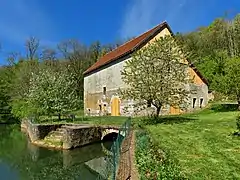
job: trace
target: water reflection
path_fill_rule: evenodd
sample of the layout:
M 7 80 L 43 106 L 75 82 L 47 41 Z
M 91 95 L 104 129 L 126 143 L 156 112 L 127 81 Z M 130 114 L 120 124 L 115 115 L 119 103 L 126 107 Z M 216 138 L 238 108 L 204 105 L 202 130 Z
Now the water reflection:
M 106 155 L 102 149 L 102 144 L 100 143 L 87 146 L 77 149 L 70 151 L 63 151 L 49 150 L 44 148 L 40 148 L 35 146 L 28 142 L 26 137 L 20 131 L 18 126 L 8 125 L 0 125 L 0 175 L 0 179 L 7 180 L 16 180 L 20 179 L 27 180 L 36 180 L 40 179 L 61 180 L 67 179 L 80 180 L 95 180 L 99 174 L 105 170 L 103 169 L 106 165 L 105 157 Z M 105 142 L 104 146 L 108 147 L 112 144 Z

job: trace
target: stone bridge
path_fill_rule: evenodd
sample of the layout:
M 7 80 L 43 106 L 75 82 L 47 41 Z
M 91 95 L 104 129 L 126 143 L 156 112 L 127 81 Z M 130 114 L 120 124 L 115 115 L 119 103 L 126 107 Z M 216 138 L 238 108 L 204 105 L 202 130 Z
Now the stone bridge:
M 95 125 L 67 124 L 34 124 L 27 120 L 21 122 L 21 129 L 27 133 L 29 138 L 31 142 L 35 143 L 40 141 L 44 141 L 49 134 L 53 135 L 55 131 L 57 133 L 56 138 L 59 137 L 59 133 L 61 132 L 61 136 L 59 144 L 62 146 L 57 148 L 64 149 L 70 149 L 83 146 L 97 142 L 104 141 L 114 141 L 117 137 L 119 131 L 119 127 L 117 126 L 111 126 Z M 124 131 L 121 131 L 120 134 L 121 136 L 125 137 Z

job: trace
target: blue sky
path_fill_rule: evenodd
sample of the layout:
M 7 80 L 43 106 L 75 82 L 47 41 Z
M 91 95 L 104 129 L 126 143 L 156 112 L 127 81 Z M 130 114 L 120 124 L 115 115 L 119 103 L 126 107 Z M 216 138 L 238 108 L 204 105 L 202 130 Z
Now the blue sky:
M 198 27 L 210 24 L 215 18 L 223 15 L 225 11 L 230 11 L 232 15 L 240 12 L 240 1 L 238 0 L 148 0 L 1 0 L 0 7 L 0 42 L 2 45 L 2 49 L 0 53 L 0 65 L 7 63 L 4 59 L 8 52 L 16 51 L 20 52 L 24 52 L 24 41 L 30 36 L 37 36 L 41 41 L 42 46 L 47 46 L 54 47 L 59 41 L 71 38 L 77 39 L 86 45 L 98 40 L 103 43 L 108 43 L 125 38 L 135 36 L 151 28 L 166 19 L 174 32 L 186 32 L 194 30 Z

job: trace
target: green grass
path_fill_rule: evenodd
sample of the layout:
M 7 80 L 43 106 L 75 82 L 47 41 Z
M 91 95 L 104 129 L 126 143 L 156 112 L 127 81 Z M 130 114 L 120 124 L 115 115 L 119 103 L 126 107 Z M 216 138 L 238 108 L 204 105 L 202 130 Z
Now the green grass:
M 240 137 L 234 137 L 230 134 L 236 131 L 236 119 L 237 113 L 236 111 L 226 112 L 216 112 L 208 110 L 203 111 L 203 112 L 187 115 L 164 118 L 161 123 L 155 122 L 151 125 L 147 125 L 146 128 L 154 142 L 157 143 L 158 147 L 167 152 L 172 158 L 177 160 L 183 174 L 185 174 L 187 178 L 192 179 L 240 179 Z
M 142 180 L 155 179 L 153 180 L 174 179 L 183 179 L 184 177 L 181 173 L 181 172 L 177 163 L 176 164 L 174 160 L 165 156 L 162 151 L 161 152 L 155 144 L 154 146 L 154 144 L 146 131 L 141 131 L 141 130 L 136 133 L 136 148 L 135 152 L 136 160 L 136 164 L 139 172 L 140 178 Z
M 84 111 L 83 110 L 79 110 L 75 111 L 68 114 L 73 114 L 75 115 L 75 119 L 73 120 L 67 117 L 62 115 L 60 122 L 57 115 L 53 116 L 42 116 L 38 117 L 35 121 L 36 123 L 49 124 L 63 124 L 68 123 L 79 124 L 83 124 L 102 125 L 114 125 L 119 126 L 123 124 L 128 118 L 129 117 L 115 116 L 88 116 L 84 115 Z M 140 118 L 133 118 L 132 121 L 133 122 Z
M 55 117 L 48 118 L 44 117 L 41 117 L 40 122 L 45 124 L 61 124 L 68 123 L 81 124 L 85 124 L 102 125 L 114 125 L 118 126 L 123 124 L 127 119 L 127 117 L 115 116 L 84 116 L 76 116 L 76 120 L 64 119 L 60 121 L 59 121 L 57 117 L 53 116 Z M 135 120 L 134 118 L 133 122 Z

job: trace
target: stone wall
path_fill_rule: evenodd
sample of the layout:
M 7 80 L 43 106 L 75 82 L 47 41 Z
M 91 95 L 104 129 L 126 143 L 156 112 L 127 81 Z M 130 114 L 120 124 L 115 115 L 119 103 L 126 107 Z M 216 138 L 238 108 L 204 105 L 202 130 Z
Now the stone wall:
M 65 133 L 63 141 L 63 149 L 69 149 L 74 148 L 101 141 L 102 132 L 102 128 L 93 126 L 92 127 L 88 126 L 64 126 L 63 129 L 65 129 Z
M 86 115 L 96 116 L 101 115 L 110 115 L 111 113 L 111 100 L 113 97 L 117 97 L 119 91 L 115 90 L 110 90 L 105 93 L 107 94 L 103 96 L 103 93 L 101 93 L 85 94 L 85 107 L 88 107 L 85 110 Z M 191 112 L 197 109 L 205 107 L 208 103 L 209 99 L 208 94 L 208 87 L 205 83 L 199 84 L 195 84 L 191 83 L 188 87 L 191 93 L 189 97 L 187 107 L 188 105 L 188 107 L 185 112 Z M 157 110 L 155 108 L 152 104 L 152 107 L 147 109 L 139 107 L 134 109 L 134 105 L 136 102 L 129 100 L 125 100 L 121 99 L 120 102 L 120 115 L 123 116 L 145 116 L 151 114 Z M 170 105 L 165 105 L 161 110 L 160 114 L 162 115 L 166 115 L 171 114 L 170 109 Z M 102 112 L 106 112 L 104 114 L 100 114 L 99 106 L 100 104 L 102 108 Z M 194 104 L 195 104 L 193 109 L 193 99 L 196 99 Z M 200 102 L 202 98 L 202 103 L 200 106 Z
M 33 123 L 28 120 L 22 120 L 21 125 L 21 127 L 22 131 L 26 132 L 29 137 L 30 141 L 33 142 L 39 140 L 44 139 L 45 135 L 46 136 L 52 131 L 56 130 L 56 129 L 61 127 L 61 124 L 37 124 Z
M 204 84 L 198 85 L 194 84 L 190 84 L 191 95 L 190 96 L 190 105 L 189 110 L 192 111 L 196 109 L 197 109 L 205 107 L 208 103 L 209 98 L 208 97 L 208 87 L 207 85 L 203 83 Z M 196 99 L 195 102 L 195 104 L 193 101 L 194 97 Z M 200 102 L 202 98 L 202 103 L 200 106 Z M 192 104 L 194 103 L 194 105 Z

